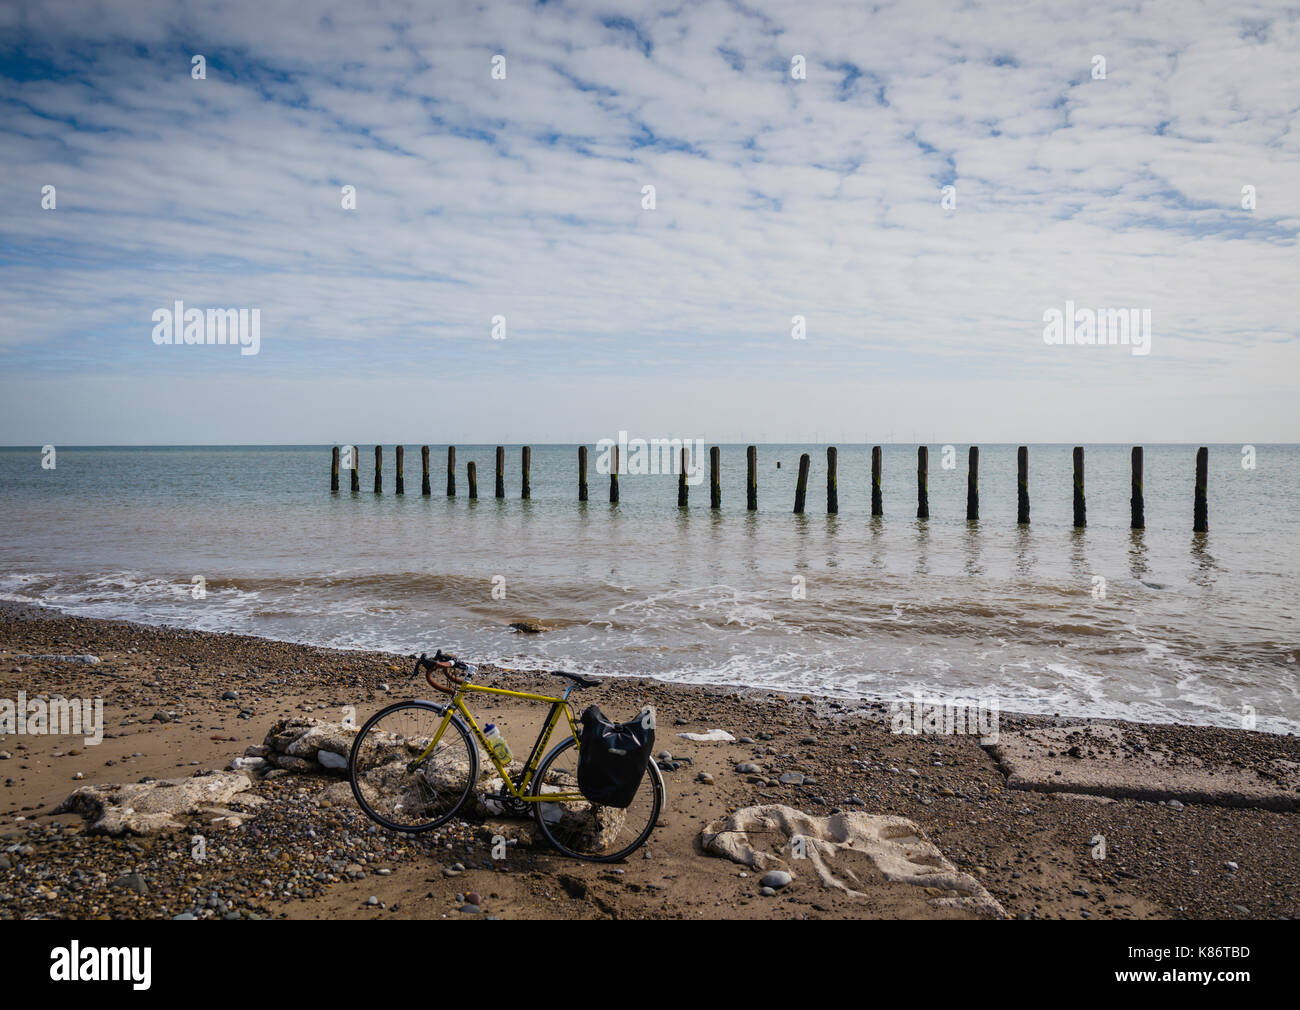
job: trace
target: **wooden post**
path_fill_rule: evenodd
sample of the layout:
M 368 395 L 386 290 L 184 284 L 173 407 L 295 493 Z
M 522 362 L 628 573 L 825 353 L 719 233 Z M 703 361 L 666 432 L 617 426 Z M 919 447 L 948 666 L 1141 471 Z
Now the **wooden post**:
M 1131 449 L 1131 529 L 1144 529 L 1143 452 L 1143 447 L 1136 446 Z
M 609 493 L 609 502 L 612 504 L 617 504 L 619 500 L 619 487 L 618 482 L 619 460 L 619 447 L 616 445 L 611 447 L 611 463 Z
M 588 450 L 586 445 L 578 446 L 578 468 L 579 472 L 578 501 L 583 502 L 588 501 Z
M 503 446 L 497 446 L 495 452 L 495 498 L 505 498 L 504 473 L 504 469 L 505 451 Z
M 477 500 L 476 462 L 470 460 L 467 464 L 467 478 L 469 489 L 469 500 Z
M 827 448 L 827 514 L 837 514 L 838 510 L 837 475 L 837 449 L 832 446 Z
M 395 447 L 395 493 L 398 495 L 404 495 L 404 445 L 399 445 Z
M 882 477 L 882 449 L 877 445 L 872 448 L 871 495 L 871 516 L 883 516 Z
M 378 494 L 382 493 L 382 481 L 381 477 L 382 467 L 382 445 L 376 445 L 374 451 L 375 462 L 374 473 L 374 493 Z
M 330 491 L 336 493 L 339 491 L 339 476 L 340 450 L 338 446 L 333 446 L 331 454 L 331 466 Z
M 455 472 L 455 446 L 448 446 L 446 474 L 446 496 L 450 497 L 454 497 L 456 493 Z
M 1077 528 L 1086 527 L 1086 506 L 1084 484 L 1084 447 L 1075 447 L 1073 451 L 1073 510 L 1074 516 L 1073 525 Z
M 978 521 L 979 516 L 978 493 L 978 447 L 970 446 L 968 454 L 968 479 L 966 517 L 967 521 Z
M 678 488 L 678 507 L 688 507 L 688 488 L 687 479 L 688 457 L 688 450 L 684 445 L 680 451 L 681 464 L 680 464 Z
M 918 503 L 917 518 L 928 519 L 929 515 L 928 502 L 928 446 L 919 446 L 918 451 L 917 478 L 918 496 Z
M 757 453 L 756 446 L 750 444 L 747 448 L 747 510 L 757 510 Z
M 1194 532 L 1199 533 L 1208 532 L 1208 505 L 1207 500 L 1208 478 L 1208 447 L 1200 447 L 1197 452 L 1196 461 L 1195 493 L 1194 504 Z
M 1030 523 L 1030 506 L 1028 486 L 1028 451 L 1027 446 L 1020 446 L 1017 451 L 1017 524 L 1026 524 Z
M 720 448 L 713 445 L 710 449 L 710 504 L 712 509 L 721 509 L 720 465 Z
M 804 513 L 807 482 L 811 457 L 805 452 L 800 458 L 795 497 L 794 514 L 800 514 Z
M 521 453 L 521 467 L 522 471 L 521 480 L 521 499 L 526 500 L 530 499 L 531 495 L 530 476 L 531 446 L 523 446 Z
M 352 493 L 359 493 L 359 446 L 355 445 L 351 445 L 351 464 L 350 489 Z
M 431 489 L 429 463 L 429 446 L 424 444 L 421 448 L 421 467 L 422 471 L 421 488 L 421 495 L 426 496 L 431 496 Z

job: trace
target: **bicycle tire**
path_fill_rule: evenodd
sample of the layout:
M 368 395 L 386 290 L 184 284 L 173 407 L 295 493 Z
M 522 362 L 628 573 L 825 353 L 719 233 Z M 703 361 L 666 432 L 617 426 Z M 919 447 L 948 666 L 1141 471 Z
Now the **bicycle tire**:
M 584 861 L 608 863 L 620 861 L 644 844 L 655 827 L 663 809 L 666 792 L 661 774 L 652 757 L 647 768 L 642 787 L 648 781 L 653 794 L 651 814 L 645 826 L 631 843 L 615 852 L 597 854 L 575 850 L 560 840 L 552 830 L 544 815 L 544 809 L 548 804 L 533 802 L 535 818 L 542 833 L 554 847 L 564 855 Z M 542 761 L 537 770 L 530 789 L 530 795 L 540 796 L 547 775 L 556 761 L 569 749 L 577 747 L 577 740 L 571 737 L 553 748 Z
M 446 708 L 427 701 L 402 701 L 389 706 L 370 717 L 356 736 L 349 757 L 348 767 L 349 779 L 354 796 L 368 817 L 387 828 L 409 834 L 421 833 L 438 827 L 450 820 L 466 803 L 478 779 L 479 767 L 478 748 L 468 730 L 458 716 L 453 716 L 448 731 L 454 728 L 465 745 L 469 772 L 458 799 L 445 812 L 428 822 L 415 825 L 398 823 L 374 808 L 366 797 L 358 778 L 358 761 L 364 741 L 372 728 L 383 719 L 403 709 L 417 709 L 431 712 L 441 719 L 446 713 Z

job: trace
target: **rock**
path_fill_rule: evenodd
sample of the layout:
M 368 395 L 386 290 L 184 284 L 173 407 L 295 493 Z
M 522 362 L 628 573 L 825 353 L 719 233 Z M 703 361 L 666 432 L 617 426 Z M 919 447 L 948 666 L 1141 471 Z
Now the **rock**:
M 309 773 L 319 770 L 319 766 L 313 761 L 303 758 L 287 755 L 280 755 L 273 759 L 278 768 L 286 771 L 302 773 Z
M 343 756 L 327 750 L 317 750 L 316 759 L 322 767 L 331 770 L 346 770 L 348 766 L 348 759 Z
M 714 780 L 712 775 L 702 771 L 697 774 L 696 780 L 703 784 L 713 784 Z
M 480 914 L 481 910 L 477 904 L 467 903 L 460 907 L 459 911 L 468 914 Z
M 735 737 L 723 730 L 719 729 L 712 729 L 705 733 L 696 733 L 686 732 L 677 734 L 680 737 L 695 742 L 735 742 Z
M 797 772 L 786 772 L 779 776 L 778 783 L 789 785 L 800 785 L 804 783 L 806 777 L 802 774 Z
M 463 897 L 466 904 L 472 905 L 477 907 L 483 904 L 481 896 L 476 892 L 470 892 Z
M 777 891 L 771 887 L 765 886 L 760 888 L 759 894 L 766 897 L 772 897 L 777 895 Z
M 885 883 L 924 888 L 935 906 L 965 909 L 990 918 L 1007 919 L 1007 912 L 975 877 L 961 872 L 926 838 L 921 828 L 907 818 L 851 811 L 820 818 L 781 804 L 744 807 L 720 821 L 707 824 L 699 836 L 702 850 L 707 854 L 721 856 L 765 873 L 781 868 L 781 853 L 797 835 L 802 838 L 808 859 L 805 864 L 823 886 L 863 900 L 870 896 L 857 888 L 862 886 L 861 870 L 849 869 L 855 860 L 868 860 Z
M 221 700 L 229 701 L 238 699 L 239 695 L 238 691 L 232 690 L 226 690 L 221 696 Z
M 268 761 L 262 757 L 236 757 L 230 762 L 229 770 L 235 771 L 260 772 L 270 767 Z
M 1238 863 L 1234 861 L 1229 861 L 1225 863 L 1225 866 L 1229 871 L 1234 872 L 1238 871 L 1239 867 Z
M 118 878 L 111 886 L 129 889 L 139 895 L 147 895 L 149 890 L 147 884 L 138 873 L 131 873 Z
M 539 623 L 528 621 L 512 622 L 509 627 L 520 633 L 531 634 L 538 634 L 551 629 L 546 626 Z
M 188 911 L 171 917 L 174 921 L 197 920 L 195 914 Z
M 379 899 L 373 895 L 368 897 L 365 903 L 368 906 L 374 907 L 379 905 Z
M 793 877 L 789 872 L 782 870 L 773 870 L 766 873 L 760 880 L 760 884 L 765 887 L 776 889 L 781 889 L 790 885 L 793 881 Z
M 736 773 L 744 775 L 753 775 L 761 773 L 761 768 L 757 765 L 751 762 L 745 762 L 736 765 L 734 769 Z
M 28 654 L 18 657 L 20 658 L 38 661 L 79 663 L 85 665 L 98 665 L 101 661 L 99 657 L 91 654 Z
M 188 778 L 163 780 L 131 784 L 109 784 L 82 786 L 56 807 L 51 813 L 76 813 L 89 822 L 88 833 L 119 836 L 125 834 L 148 835 L 181 827 L 180 816 L 197 812 L 202 807 L 226 803 L 253 785 L 249 776 L 241 772 L 213 772 Z

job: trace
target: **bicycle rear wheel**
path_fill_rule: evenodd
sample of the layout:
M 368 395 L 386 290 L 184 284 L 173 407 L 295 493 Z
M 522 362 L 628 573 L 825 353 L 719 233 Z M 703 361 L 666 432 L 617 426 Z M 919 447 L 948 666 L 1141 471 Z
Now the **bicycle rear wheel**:
M 542 832 L 557 849 L 566 855 L 587 861 L 612 862 L 622 859 L 645 843 L 656 824 L 664 803 L 665 791 L 661 775 L 652 758 L 630 806 L 622 808 L 599 806 L 579 796 L 577 782 L 578 741 L 571 738 L 554 748 L 539 765 L 530 790 L 532 795 L 563 794 L 569 798 L 547 802 L 534 802 L 536 819 Z
M 355 738 L 349 761 L 349 772 L 353 793 L 365 813 L 384 827 L 410 833 L 428 831 L 448 821 L 469 796 L 479 774 L 478 749 L 459 718 L 453 717 L 432 753 L 418 764 L 414 763 L 426 749 L 445 717 L 445 709 L 427 702 L 409 701 L 391 705 L 370 718 Z

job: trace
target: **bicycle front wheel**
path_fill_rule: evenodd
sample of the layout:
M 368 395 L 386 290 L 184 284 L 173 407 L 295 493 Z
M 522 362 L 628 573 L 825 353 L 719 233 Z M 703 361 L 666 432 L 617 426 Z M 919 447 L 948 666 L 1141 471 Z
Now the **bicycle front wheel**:
M 566 855 L 587 861 L 612 862 L 622 859 L 645 843 L 656 824 L 664 803 L 665 790 L 661 774 L 652 758 L 632 801 L 627 808 L 599 806 L 580 796 L 577 783 L 578 748 L 576 739 L 570 738 L 554 748 L 539 766 L 531 788 L 532 795 L 539 796 L 550 794 L 565 798 L 534 802 L 536 818 L 542 832 L 557 849 Z
M 478 750 L 460 718 L 453 717 L 433 751 L 420 761 L 445 717 L 445 709 L 427 702 L 411 701 L 391 705 L 370 718 L 356 736 L 348 764 L 353 793 L 365 813 L 380 824 L 394 830 L 413 833 L 430 830 L 448 821 L 468 798 L 478 777 Z

